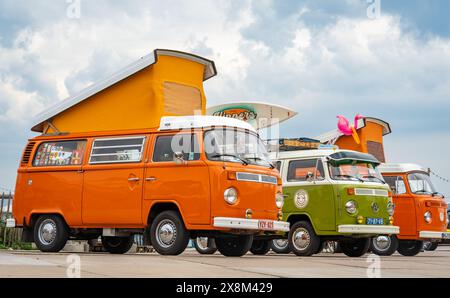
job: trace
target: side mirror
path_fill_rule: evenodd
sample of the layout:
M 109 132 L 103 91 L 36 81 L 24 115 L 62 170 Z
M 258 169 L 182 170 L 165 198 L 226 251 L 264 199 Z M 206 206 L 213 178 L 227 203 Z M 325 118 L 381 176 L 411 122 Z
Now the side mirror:
M 183 165 L 187 163 L 184 159 L 184 156 L 182 152 L 174 152 L 173 159 L 174 162 L 179 165 Z
M 308 172 L 306 176 L 306 180 L 309 181 L 313 181 L 314 179 L 314 174 L 312 172 Z
M 395 186 L 390 186 L 390 188 L 393 194 L 396 194 L 397 192 L 397 190 Z

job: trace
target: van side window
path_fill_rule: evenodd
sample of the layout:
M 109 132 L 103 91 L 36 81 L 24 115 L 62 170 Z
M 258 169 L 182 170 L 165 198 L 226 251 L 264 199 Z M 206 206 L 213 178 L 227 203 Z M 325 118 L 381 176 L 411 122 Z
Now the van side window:
M 86 140 L 78 140 L 76 141 L 69 141 L 47 142 L 41 143 L 38 148 L 35 155 L 33 162 L 33 167 L 52 166 L 60 166 L 81 165 L 86 146 Z
M 310 159 L 306 160 L 300 160 L 290 161 L 289 163 L 287 179 L 289 181 L 306 181 L 308 173 L 312 173 L 316 178 L 318 180 L 324 180 L 324 170 L 323 165 L 321 160 L 315 159 Z M 317 169 L 316 167 L 317 164 Z
M 280 173 L 281 165 L 281 161 L 276 161 L 275 163 L 275 167 Z
M 393 191 L 394 189 L 395 194 L 406 194 L 406 189 L 404 181 L 402 176 L 385 176 L 383 177 L 388 184 Z
M 91 164 L 123 163 L 136 162 L 140 162 L 142 158 L 142 153 L 146 138 L 143 135 L 138 137 L 113 138 L 105 139 L 95 139 L 93 143 L 92 149 L 89 162 Z
M 195 134 L 179 134 L 175 135 L 169 135 L 161 136 L 157 137 L 153 154 L 153 162 L 165 162 L 174 161 L 174 152 L 179 152 L 183 153 L 184 160 L 187 161 L 198 160 L 200 157 L 200 153 L 197 139 Z

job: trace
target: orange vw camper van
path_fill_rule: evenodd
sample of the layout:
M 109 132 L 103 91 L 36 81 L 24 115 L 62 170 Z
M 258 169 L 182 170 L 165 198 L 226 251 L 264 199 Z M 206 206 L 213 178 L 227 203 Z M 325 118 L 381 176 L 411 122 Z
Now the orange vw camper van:
M 394 224 L 400 226 L 400 234 L 388 237 L 383 235 L 372 239 L 372 251 L 377 254 L 382 255 L 390 255 L 397 250 L 401 254 L 407 256 L 412 256 L 418 254 L 422 249 L 424 240 L 436 242 L 449 238 L 450 234 L 446 232 L 448 223 L 447 212 L 447 204 L 442 195 L 436 191 L 431 181 L 427 170 L 415 164 L 400 164 L 389 163 L 379 167 L 385 180 L 390 186 L 394 194 L 393 198 L 395 209 Z
M 105 249 L 112 253 L 124 253 L 130 249 L 133 234 L 145 234 L 159 254 L 175 255 L 182 253 L 186 247 L 190 238 L 205 236 L 214 238 L 219 251 L 225 256 L 241 256 L 250 250 L 254 235 L 274 235 L 276 231 L 289 231 L 289 224 L 280 221 L 283 196 L 279 191 L 281 182 L 278 172 L 270 162 L 263 145 L 253 127 L 242 121 L 229 118 L 210 116 L 187 116 L 183 117 L 162 117 L 160 129 L 144 130 L 134 130 L 94 133 L 78 133 L 54 136 L 40 136 L 30 140 L 26 147 L 18 173 L 13 215 L 17 226 L 22 227 L 28 240 L 33 240 L 41 251 L 54 252 L 61 250 L 68 239 L 91 239 L 101 236 Z

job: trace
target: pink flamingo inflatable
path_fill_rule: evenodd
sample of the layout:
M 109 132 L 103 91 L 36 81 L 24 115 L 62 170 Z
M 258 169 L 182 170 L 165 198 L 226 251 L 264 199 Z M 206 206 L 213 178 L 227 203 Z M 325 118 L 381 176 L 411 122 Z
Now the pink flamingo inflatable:
M 336 116 L 339 120 L 337 125 L 340 132 L 347 136 L 352 135 L 355 141 L 358 145 L 360 144 L 360 140 L 358 134 L 356 130 L 358 126 L 358 122 L 359 120 L 364 118 L 361 114 L 357 114 L 354 119 L 354 125 L 350 126 L 348 119 L 341 115 Z

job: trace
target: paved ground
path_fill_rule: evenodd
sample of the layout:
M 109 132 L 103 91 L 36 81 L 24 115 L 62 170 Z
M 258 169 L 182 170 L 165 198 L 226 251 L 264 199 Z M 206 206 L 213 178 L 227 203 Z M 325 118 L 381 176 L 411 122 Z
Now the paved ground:
M 0 277 L 67 277 L 67 272 L 76 274 L 76 268 L 71 264 L 79 258 L 81 264 L 80 277 L 209 277 L 357 277 L 365 277 L 369 274 L 377 274 L 376 268 L 380 267 L 381 277 L 450 277 L 450 246 L 444 246 L 433 252 L 425 252 L 413 257 L 404 257 L 397 254 L 379 259 L 379 263 L 368 255 L 361 258 L 349 258 L 339 254 L 324 253 L 311 257 L 297 257 L 293 255 L 282 255 L 270 254 L 266 256 L 256 256 L 250 255 L 240 258 L 227 258 L 217 254 L 210 256 L 201 256 L 191 249 L 179 256 L 173 257 L 161 256 L 155 253 L 142 254 L 113 255 L 101 253 L 80 253 L 75 256 L 69 253 L 46 254 L 33 251 L 0 251 Z

